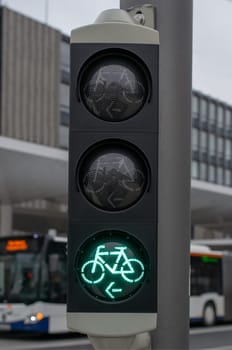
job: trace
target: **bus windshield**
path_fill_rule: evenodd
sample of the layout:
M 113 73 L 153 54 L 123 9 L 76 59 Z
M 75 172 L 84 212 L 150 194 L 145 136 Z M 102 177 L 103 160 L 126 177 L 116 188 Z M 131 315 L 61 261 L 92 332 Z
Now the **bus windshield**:
M 37 297 L 38 292 L 39 270 L 39 254 L 33 253 L 24 253 L 20 252 L 15 254 L 8 254 L 0 255 L 0 302 L 18 302 L 29 303 L 34 301 Z
M 66 269 L 67 262 L 66 251 L 66 240 L 56 241 L 50 238 L 46 241 L 42 238 L 27 237 L 19 238 L 10 237 L 6 239 L 0 239 L 0 303 L 20 303 L 29 304 L 39 300 L 44 302 L 65 303 L 66 299 L 67 272 Z

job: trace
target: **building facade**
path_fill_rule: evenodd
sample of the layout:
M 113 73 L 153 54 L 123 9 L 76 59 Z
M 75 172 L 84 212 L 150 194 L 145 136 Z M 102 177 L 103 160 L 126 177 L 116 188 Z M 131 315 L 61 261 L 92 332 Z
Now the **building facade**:
M 51 147 L 67 149 L 68 143 L 69 77 L 69 39 L 56 30 L 44 24 L 17 13 L 5 7 L 1 7 L 0 14 L 0 122 L 0 136 L 25 141 L 29 143 L 34 143 Z M 24 232 L 46 232 L 51 226 L 61 231 L 66 231 L 66 215 L 67 209 L 66 200 L 41 198 L 29 202 L 17 203 L 2 203 L 0 198 L 0 235 Z
M 69 104 L 70 61 L 69 46 L 69 38 L 57 30 L 6 8 L 2 6 L 0 14 L 0 136 L 67 150 L 68 146 Z M 223 186 L 232 187 L 232 107 L 218 100 L 194 91 L 192 103 L 192 178 L 200 181 L 204 181 Z M 46 233 L 49 228 L 55 228 L 60 232 L 66 232 L 66 222 L 67 209 L 66 198 L 40 198 L 29 201 L 18 203 L 2 203 L 0 198 L 0 235 L 37 232 Z M 220 233 L 228 236 L 228 230 Z M 198 232 L 207 232 L 201 228 Z
M 199 180 L 230 187 L 232 186 L 232 107 L 222 102 L 198 92 L 194 91 L 192 99 L 192 177 Z

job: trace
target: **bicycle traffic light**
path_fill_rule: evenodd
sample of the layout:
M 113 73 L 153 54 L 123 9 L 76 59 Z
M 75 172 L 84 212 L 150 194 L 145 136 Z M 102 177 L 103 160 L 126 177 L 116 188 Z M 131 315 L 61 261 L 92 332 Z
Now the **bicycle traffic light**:
M 125 11 L 115 9 L 102 12 L 95 24 L 74 30 L 71 35 L 71 81 L 70 104 L 71 108 L 69 162 L 69 225 L 68 248 L 68 300 L 67 313 L 68 327 L 77 331 L 97 336 L 113 336 L 134 334 L 156 328 L 157 306 L 157 231 L 158 193 L 158 62 L 159 40 L 158 31 L 135 24 Z

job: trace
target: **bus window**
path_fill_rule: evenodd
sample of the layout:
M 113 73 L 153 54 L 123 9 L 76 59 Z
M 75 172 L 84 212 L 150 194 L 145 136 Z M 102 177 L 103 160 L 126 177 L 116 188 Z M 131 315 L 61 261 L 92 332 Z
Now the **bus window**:
M 1 302 L 7 301 L 9 296 L 9 293 L 11 289 L 14 282 L 15 270 L 16 270 L 15 263 L 15 257 L 10 255 L 6 255 L 4 256 L 0 256 L 0 263 L 1 269 L 0 276 L 1 282 L 0 301 Z
M 45 301 L 51 302 L 62 303 L 66 302 L 67 273 L 65 245 L 57 242 L 50 242 L 49 245 L 46 260 L 42 263 L 41 283 L 42 281 L 41 288 L 41 299 Z
M 22 331 L 48 332 L 62 332 L 67 330 L 65 318 L 66 286 L 66 239 L 52 235 L 45 237 L 34 235 L 33 236 L 0 238 L 0 318 L 4 323 L 3 328 Z M 46 319 L 41 319 L 41 313 L 46 314 Z M 20 303 L 20 307 L 16 304 Z
M 58 254 L 50 254 L 49 257 L 49 269 L 50 291 L 50 297 L 51 301 L 65 302 L 66 284 L 66 262 L 63 258 L 62 260 L 62 255 Z
M 38 275 L 38 269 L 39 269 L 37 257 L 35 254 L 27 253 L 19 253 L 11 257 L 9 262 L 7 262 L 5 271 L 6 277 L 6 286 L 8 290 L 8 294 L 7 301 L 12 302 L 20 302 L 22 301 L 26 303 L 34 301 L 37 297 Z
M 221 259 L 217 258 L 213 258 L 201 256 L 191 256 L 191 295 L 194 296 L 200 295 L 204 293 L 209 293 L 214 292 L 222 295 L 222 281 L 221 277 L 222 273 L 221 270 L 222 268 Z
M 47 262 L 44 260 L 42 260 L 41 263 L 40 280 L 40 286 L 39 299 L 43 301 L 48 301 L 49 296 L 49 292 L 48 275 L 48 271 Z

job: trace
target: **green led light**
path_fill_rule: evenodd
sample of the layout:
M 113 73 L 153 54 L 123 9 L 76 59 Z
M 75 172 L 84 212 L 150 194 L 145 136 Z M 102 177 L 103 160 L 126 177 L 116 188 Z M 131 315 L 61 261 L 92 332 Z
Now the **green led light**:
M 98 262 L 93 261 L 95 260 L 92 260 L 88 261 L 83 265 L 81 269 L 81 273 L 83 280 L 87 283 L 92 284 L 96 284 L 102 281 L 103 277 L 104 279 L 105 271 L 104 266 L 103 266 Z M 87 278 L 86 276 L 88 275 L 86 272 L 90 267 L 91 271 L 92 279 Z M 92 269 L 95 264 L 94 272 L 93 273 L 93 269 Z M 99 270 L 100 268 L 100 273 L 97 271 L 95 270 Z M 99 277 L 96 277 L 96 273 L 97 275 Z
M 85 263 L 84 264 L 81 269 L 81 275 L 85 282 L 92 284 L 96 284 L 101 282 L 105 275 L 105 268 L 113 275 L 120 274 L 122 279 L 123 279 L 130 283 L 137 282 L 141 280 L 144 274 L 144 265 L 140 260 L 136 259 L 129 259 L 126 253 L 128 247 L 124 246 L 123 247 L 117 246 L 114 247 L 115 251 L 106 251 L 104 245 L 99 245 L 96 249 L 94 260 L 90 260 Z M 108 256 L 113 255 L 117 258 L 111 267 L 102 256 Z M 88 275 L 87 270 L 89 269 L 91 270 L 92 280 L 87 277 Z M 119 263 L 121 259 L 123 262 L 121 268 Z M 101 270 L 97 272 L 97 268 Z M 129 273 L 129 277 L 127 276 Z
M 123 291 L 122 288 L 111 288 L 115 283 L 116 282 L 111 282 L 108 286 L 106 290 L 105 290 L 108 295 L 112 300 L 116 298 L 115 297 L 113 293 L 121 293 Z
M 126 299 L 130 297 L 140 289 L 143 284 L 148 268 L 148 259 L 146 251 L 138 240 L 126 233 L 118 231 L 105 231 L 95 235 L 86 241 L 78 252 L 76 257 L 74 269 L 77 275 L 79 280 L 86 291 L 99 300 L 108 301 L 118 301 Z
M 202 258 L 201 258 L 204 263 L 216 263 L 220 260 L 218 258 L 206 256 L 202 256 Z

